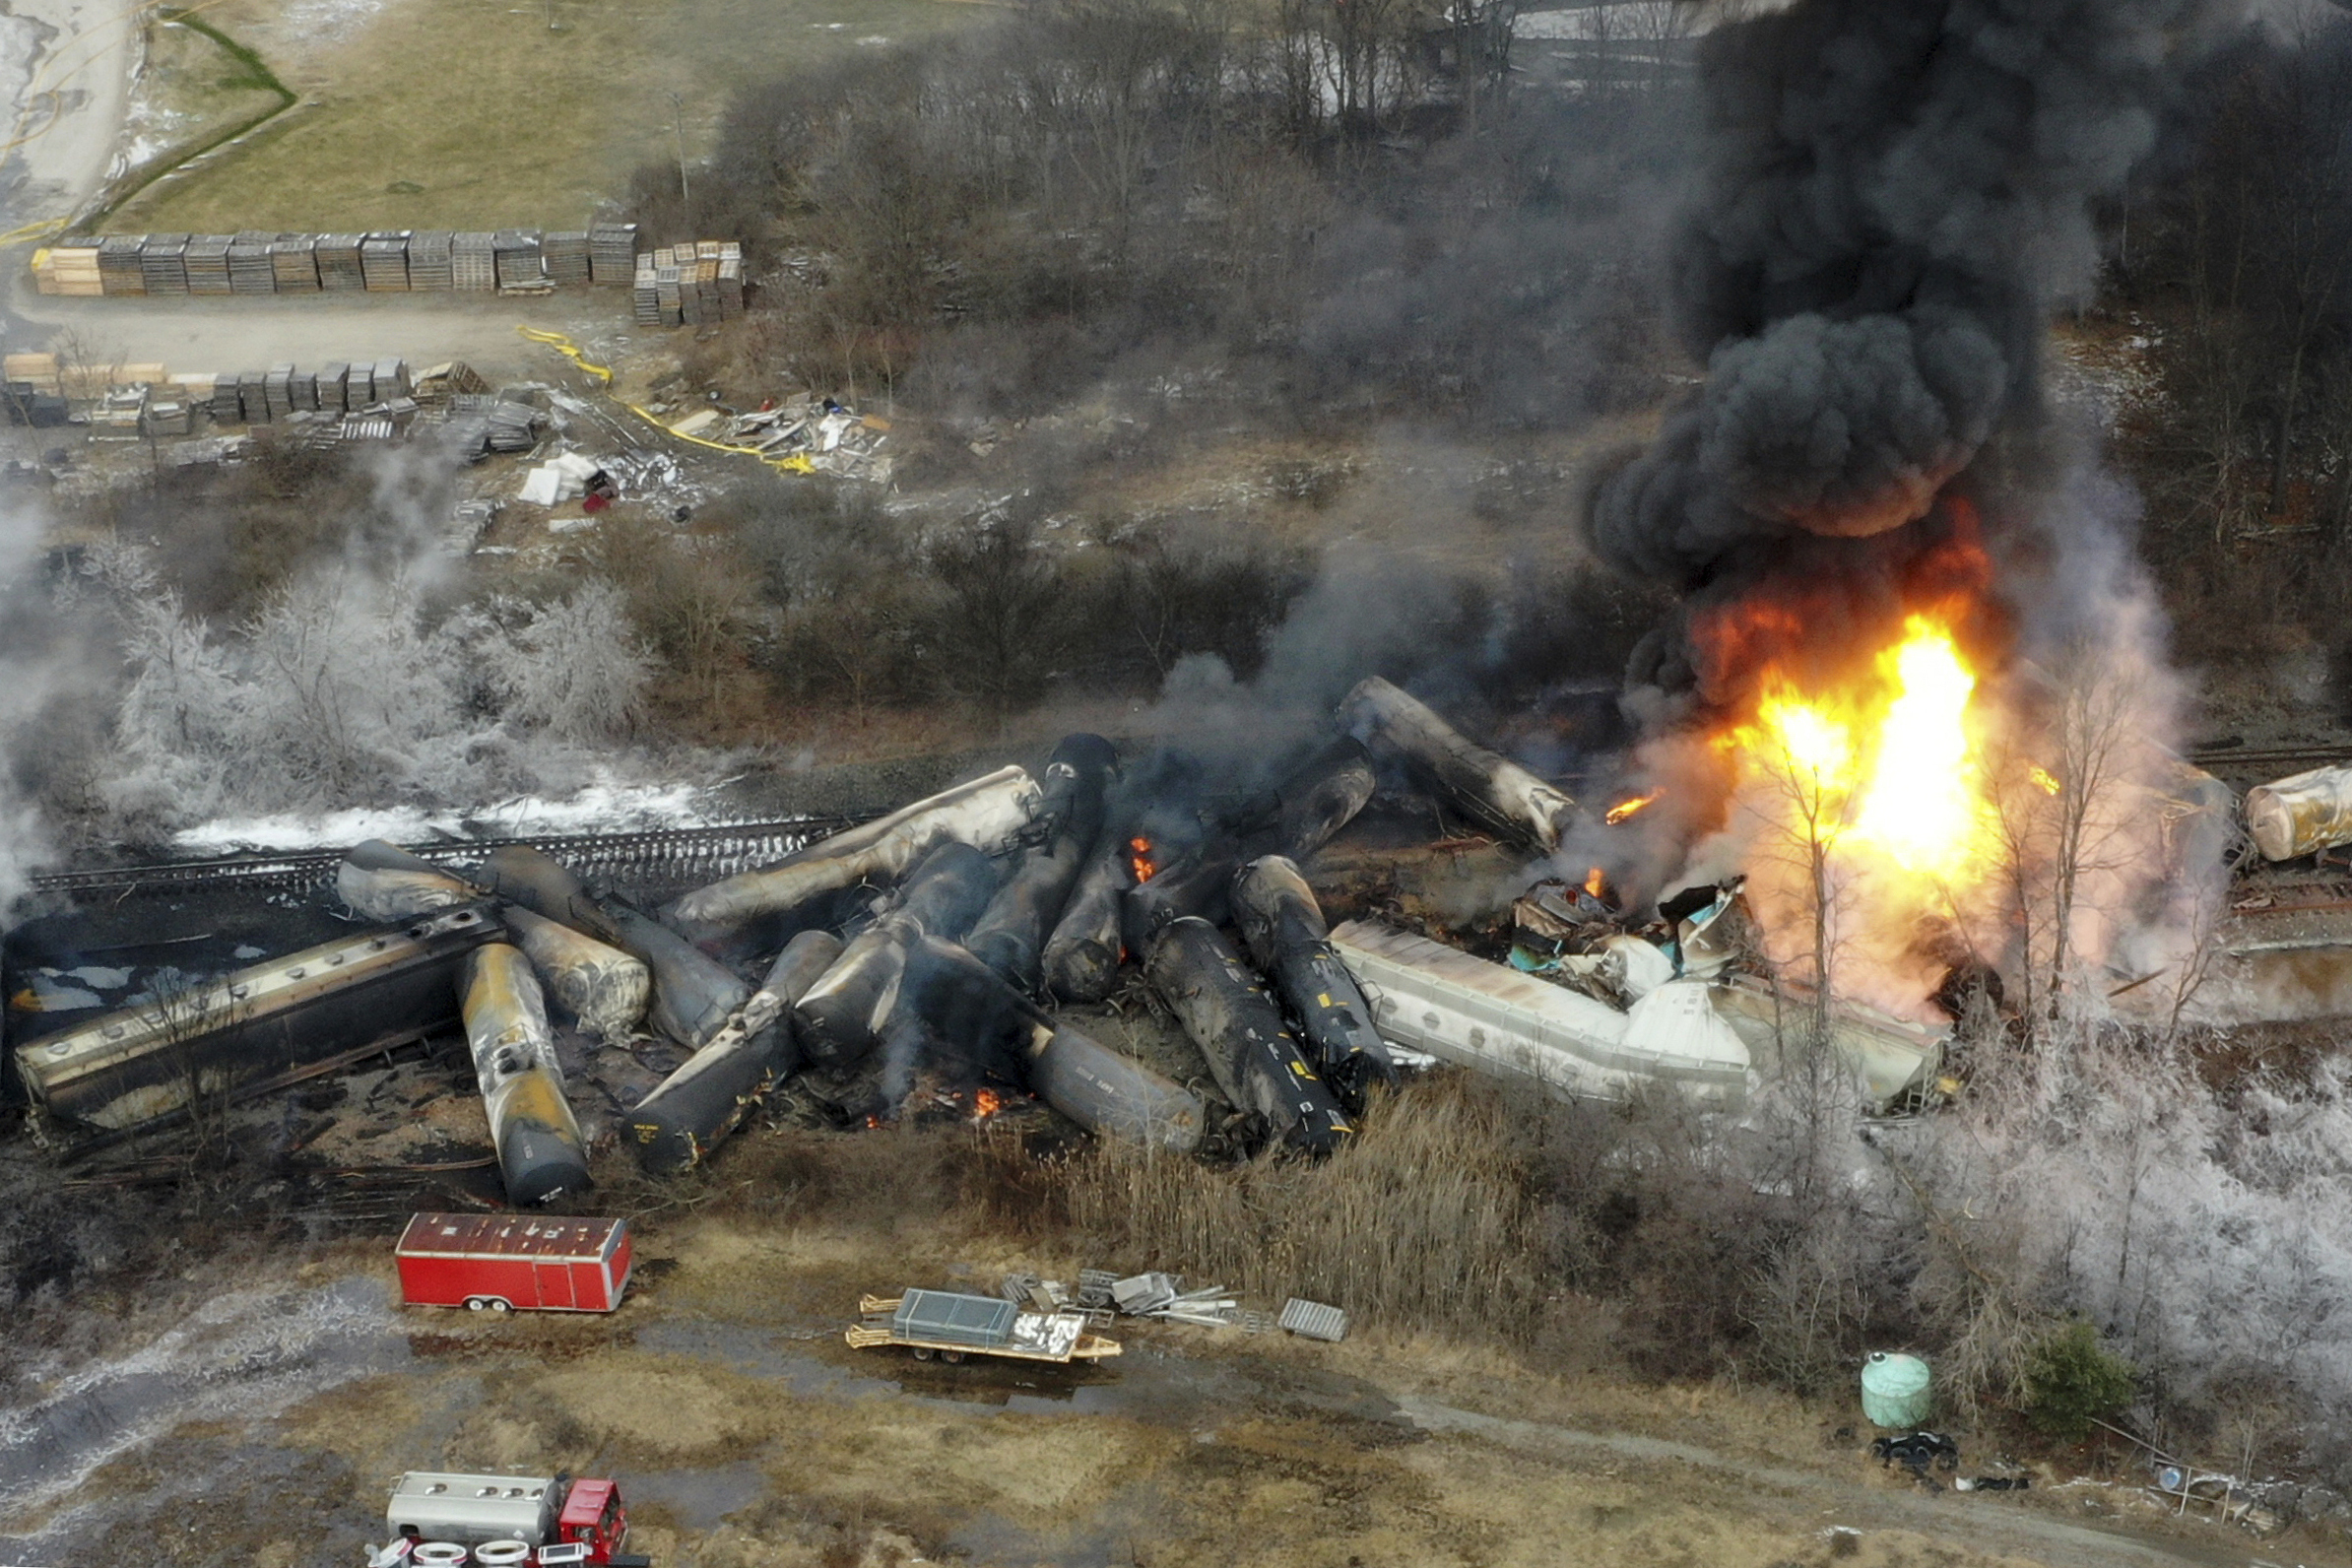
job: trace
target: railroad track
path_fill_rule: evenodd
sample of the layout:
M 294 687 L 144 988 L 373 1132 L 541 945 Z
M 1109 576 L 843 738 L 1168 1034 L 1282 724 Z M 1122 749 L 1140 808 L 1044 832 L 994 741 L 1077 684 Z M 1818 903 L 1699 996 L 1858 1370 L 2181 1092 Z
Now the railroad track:
M 684 885 L 728 876 L 777 859 L 865 818 L 833 816 L 693 827 L 660 828 L 623 832 L 435 841 L 405 846 L 424 859 L 452 868 L 470 866 L 500 847 L 521 846 L 542 850 L 587 880 L 631 887 Z M 330 881 L 346 850 L 339 847 L 68 870 L 32 878 L 33 891 L 58 895 L 170 892 L 229 886 L 267 891 L 309 892 Z
M 2210 772 L 2264 773 L 2274 777 L 2320 766 L 2352 761 L 2352 745 L 2337 747 L 2260 748 L 2208 748 L 2188 752 L 2189 761 Z

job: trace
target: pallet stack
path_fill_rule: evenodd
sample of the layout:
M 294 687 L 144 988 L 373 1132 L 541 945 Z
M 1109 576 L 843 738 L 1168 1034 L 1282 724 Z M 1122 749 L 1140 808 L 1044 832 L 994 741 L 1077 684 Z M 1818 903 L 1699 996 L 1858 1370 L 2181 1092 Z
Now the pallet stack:
M 546 275 L 556 287 L 585 286 L 591 282 L 591 255 L 589 235 L 586 231 L 551 231 L 544 237 L 543 256 Z
M 101 293 L 105 294 L 143 294 L 145 291 L 140 259 L 140 239 L 130 236 L 107 236 L 98 242 L 98 259 Z
M 364 290 L 366 285 L 361 256 L 364 236 L 354 233 L 320 234 L 313 249 L 322 290 L 328 292 L 356 292 Z
M 231 372 L 216 376 L 208 409 L 211 418 L 216 425 L 234 425 L 242 422 L 241 401 L 241 378 L 239 374 Z
M 531 288 L 541 285 L 546 277 L 540 233 L 536 230 L 500 230 L 495 236 L 495 257 L 496 281 L 498 289 Z
M 452 288 L 461 291 L 492 292 L 497 286 L 495 267 L 495 234 L 484 231 L 462 231 L 453 235 L 452 262 Z
M 453 289 L 453 232 L 446 230 L 427 230 L 413 233 L 408 241 L 407 260 L 409 288 L 416 291 L 445 292 Z
M 290 380 L 290 394 L 292 406 L 296 412 L 318 412 L 320 405 L 317 372 L 295 370 Z
M 346 408 L 353 412 L 363 411 L 379 400 L 373 379 L 374 366 L 372 362 L 359 361 L 349 365 L 346 382 Z
M 385 231 L 308 235 L 249 230 L 232 235 L 113 235 L 72 240 L 35 252 L 33 268 L 40 292 L 59 294 L 235 294 L 452 289 L 540 291 L 555 286 L 639 284 L 648 263 L 636 250 L 637 226 L 603 224 L 584 230 Z M 713 283 L 699 262 L 718 260 L 724 275 L 740 285 L 740 244 L 705 240 L 660 253 L 656 265 L 686 268 L 686 285 Z
M 152 295 L 184 294 L 189 292 L 184 253 L 190 236 L 184 233 L 162 233 L 146 235 L 140 249 L 142 275 L 146 294 Z
M 233 236 L 217 234 L 202 234 L 191 236 L 184 252 L 184 265 L 190 294 L 223 295 L 231 293 L 229 256 Z
M 271 251 L 276 235 L 257 231 L 243 231 L 233 237 L 228 251 L 228 267 L 231 293 L 239 294 L 271 294 L 275 292 L 274 264 Z
M 265 406 L 272 421 L 282 421 L 295 411 L 292 385 L 295 367 L 291 363 L 282 363 L 271 368 L 264 377 Z
M 653 262 L 650 252 L 638 258 L 636 269 L 632 276 L 632 299 L 634 320 L 641 325 L 665 325 L 661 305 L 659 269 Z
M 364 289 L 369 292 L 406 292 L 410 289 L 407 254 L 409 231 L 372 231 L 363 237 L 360 249 Z
M 333 362 L 322 368 L 316 377 L 317 405 L 320 411 L 340 414 L 348 409 L 348 380 L 350 367 L 347 362 Z
M 271 245 L 271 257 L 276 291 L 280 293 L 308 293 L 320 291 L 320 282 L 315 255 L 316 235 L 280 235 Z
M 594 227 L 589 231 L 591 281 L 598 285 L 627 285 L 632 282 L 636 269 L 636 225 L 607 225 Z

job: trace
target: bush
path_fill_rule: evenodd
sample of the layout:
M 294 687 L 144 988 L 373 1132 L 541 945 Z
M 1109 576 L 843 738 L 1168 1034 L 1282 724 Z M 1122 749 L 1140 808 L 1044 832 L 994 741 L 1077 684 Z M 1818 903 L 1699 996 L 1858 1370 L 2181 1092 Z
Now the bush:
M 2118 1412 L 2131 1401 L 2137 1390 L 2137 1371 L 2129 1361 L 2104 1348 L 2094 1325 L 2075 1318 L 2044 1335 L 2031 1348 L 2026 1359 L 2024 1414 L 2038 1430 L 2074 1442 L 2088 1436 L 2094 1423 Z

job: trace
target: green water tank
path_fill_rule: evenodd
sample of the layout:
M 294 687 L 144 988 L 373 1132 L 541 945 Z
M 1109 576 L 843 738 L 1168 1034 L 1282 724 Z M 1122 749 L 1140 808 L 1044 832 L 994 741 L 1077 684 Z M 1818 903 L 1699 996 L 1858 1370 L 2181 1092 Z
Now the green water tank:
M 1880 1428 L 1916 1430 L 1927 1422 L 1932 1404 L 1931 1374 L 1927 1362 L 1913 1355 L 1871 1351 L 1862 1371 L 1862 1403 L 1865 1417 Z

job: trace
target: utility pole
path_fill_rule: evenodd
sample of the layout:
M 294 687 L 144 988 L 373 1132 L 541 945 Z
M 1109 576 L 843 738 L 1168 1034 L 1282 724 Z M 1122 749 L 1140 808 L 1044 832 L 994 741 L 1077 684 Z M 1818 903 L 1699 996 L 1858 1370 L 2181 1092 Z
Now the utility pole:
M 674 91 L 667 94 L 674 107 L 674 125 L 680 179 L 682 205 L 689 200 L 686 162 L 683 131 L 683 99 L 681 95 Z

